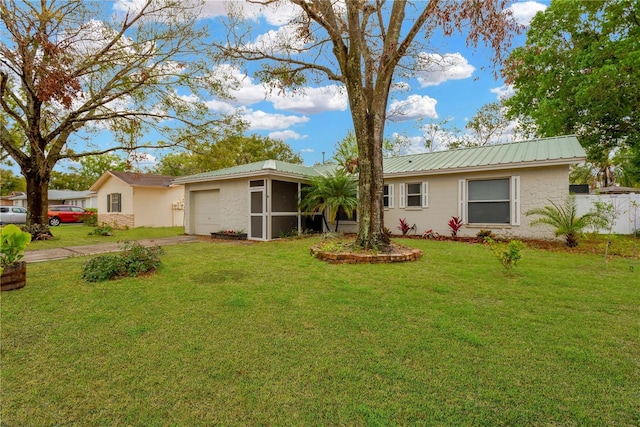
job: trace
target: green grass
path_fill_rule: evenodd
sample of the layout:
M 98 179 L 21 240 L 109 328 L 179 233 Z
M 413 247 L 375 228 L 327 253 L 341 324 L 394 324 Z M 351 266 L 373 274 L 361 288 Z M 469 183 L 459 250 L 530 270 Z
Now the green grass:
M 144 227 L 133 228 L 126 230 L 114 230 L 114 236 L 104 236 L 88 235 L 97 227 L 90 227 L 83 224 L 78 224 L 66 225 L 67 224 L 56 227 L 49 227 L 55 239 L 39 241 L 32 241 L 26 251 L 65 247 L 124 241 L 128 240 L 151 239 L 166 237 L 172 237 L 184 234 L 184 227 L 160 227 L 156 228 Z
M 157 426 L 264 425 L 640 425 L 640 259 L 612 259 L 605 268 L 601 256 L 527 249 L 517 269 L 506 272 L 485 245 L 405 239 L 403 243 L 423 249 L 424 255 L 418 262 L 388 265 L 328 265 L 308 255 L 315 238 L 248 245 L 200 243 L 165 247 L 164 265 L 157 275 L 96 284 L 85 284 L 80 278 L 84 260 L 80 258 L 30 265 L 25 289 L 2 293 L 2 422 L 7 425 Z

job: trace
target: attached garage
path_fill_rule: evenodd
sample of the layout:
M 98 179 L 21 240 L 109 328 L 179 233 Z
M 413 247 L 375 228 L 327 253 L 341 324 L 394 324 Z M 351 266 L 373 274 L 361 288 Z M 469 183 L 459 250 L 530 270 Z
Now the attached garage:
M 193 234 L 200 235 L 208 235 L 212 232 L 216 232 L 222 229 L 220 217 L 220 189 L 213 190 L 193 191 L 190 196 L 192 217 L 191 222 L 193 229 Z

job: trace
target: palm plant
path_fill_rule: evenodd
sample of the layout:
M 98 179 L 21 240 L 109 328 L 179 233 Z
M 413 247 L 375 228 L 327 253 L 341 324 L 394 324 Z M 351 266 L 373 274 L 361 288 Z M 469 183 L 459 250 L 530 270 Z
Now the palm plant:
M 531 222 L 531 225 L 547 225 L 555 228 L 555 237 L 564 236 L 566 246 L 575 248 L 578 244 L 578 237 L 582 234 L 583 230 L 593 224 L 600 217 L 592 211 L 581 216 L 577 215 L 577 208 L 574 196 L 568 196 L 563 206 L 550 201 L 551 205 L 530 210 L 525 213 L 527 216 L 536 215 L 540 216 Z
M 342 171 L 337 171 L 324 176 L 320 176 L 312 178 L 310 185 L 302 189 L 302 196 L 300 202 L 300 208 L 303 212 L 311 214 L 321 213 L 326 227 L 329 230 L 329 222 L 335 221 L 335 231 L 338 231 L 339 221 L 338 214 L 340 211 L 345 212 L 348 218 L 352 218 L 353 212 L 357 207 L 358 203 L 357 194 L 357 181 L 349 174 Z

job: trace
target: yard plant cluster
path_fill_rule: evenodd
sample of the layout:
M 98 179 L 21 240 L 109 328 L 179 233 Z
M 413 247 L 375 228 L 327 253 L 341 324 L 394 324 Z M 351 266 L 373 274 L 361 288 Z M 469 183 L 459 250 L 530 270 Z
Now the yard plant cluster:
M 84 259 L 76 258 L 29 266 L 29 284 L 23 289 L 2 294 L 2 421 L 8 425 L 311 425 L 635 425 L 640 417 L 637 320 L 640 316 L 640 258 L 615 256 L 603 270 L 601 253 L 526 248 L 526 261 L 507 273 L 484 245 L 438 240 L 394 238 L 398 243 L 423 250 L 424 256 L 412 263 L 365 265 L 333 265 L 319 262 L 309 255 L 309 246 L 320 242 L 318 236 L 248 245 L 204 242 L 164 247 L 163 266 L 156 274 L 88 284 L 81 277 Z M 56 241 L 42 241 L 31 245 L 50 245 Z

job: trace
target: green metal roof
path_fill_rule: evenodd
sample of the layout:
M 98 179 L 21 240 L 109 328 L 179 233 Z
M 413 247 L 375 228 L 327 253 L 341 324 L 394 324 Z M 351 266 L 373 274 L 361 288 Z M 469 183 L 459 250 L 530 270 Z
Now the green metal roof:
M 490 145 L 481 147 L 460 149 L 388 158 L 383 160 L 384 175 L 423 172 L 446 172 L 464 169 L 487 169 L 493 167 L 513 165 L 524 166 L 522 165 L 565 164 L 578 163 L 585 159 L 586 154 L 575 136 L 571 135 L 503 144 Z
M 260 173 L 278 173 L 288 175 L 296 175 L 302 177 L 311 177 L 321 175 L 314 168 L 298 164 L 294 164 L 276 160 L 261 161 L 203 173 L 199 174 L 176 178 L 173 182 L 176 184 L 204 181 L 211 179 L 217 179 L 228 178 L 236 176 L 257 175 Z
M 549 164 L 565 164 L 580 163 L 587 155 L 574 135 L 565 136 L 486 146 L 386 158 L 383 161 L 384 175 L 398 175 L 424 172 L 429 173 L 442 173 L 468 169 L 489 169 L 493 167 L 522 166 L 533 166 Z M 176 178 L 173 182 L 179 184 L 244 176 L 255 176 L 266 173 L 272 173 L 298 176 L 302 178 L 308 178 L 333 172 L 336 168 L 336 164 L 317 165 L 313 167 L 273 160 L 267 160 L 183 177 Z

